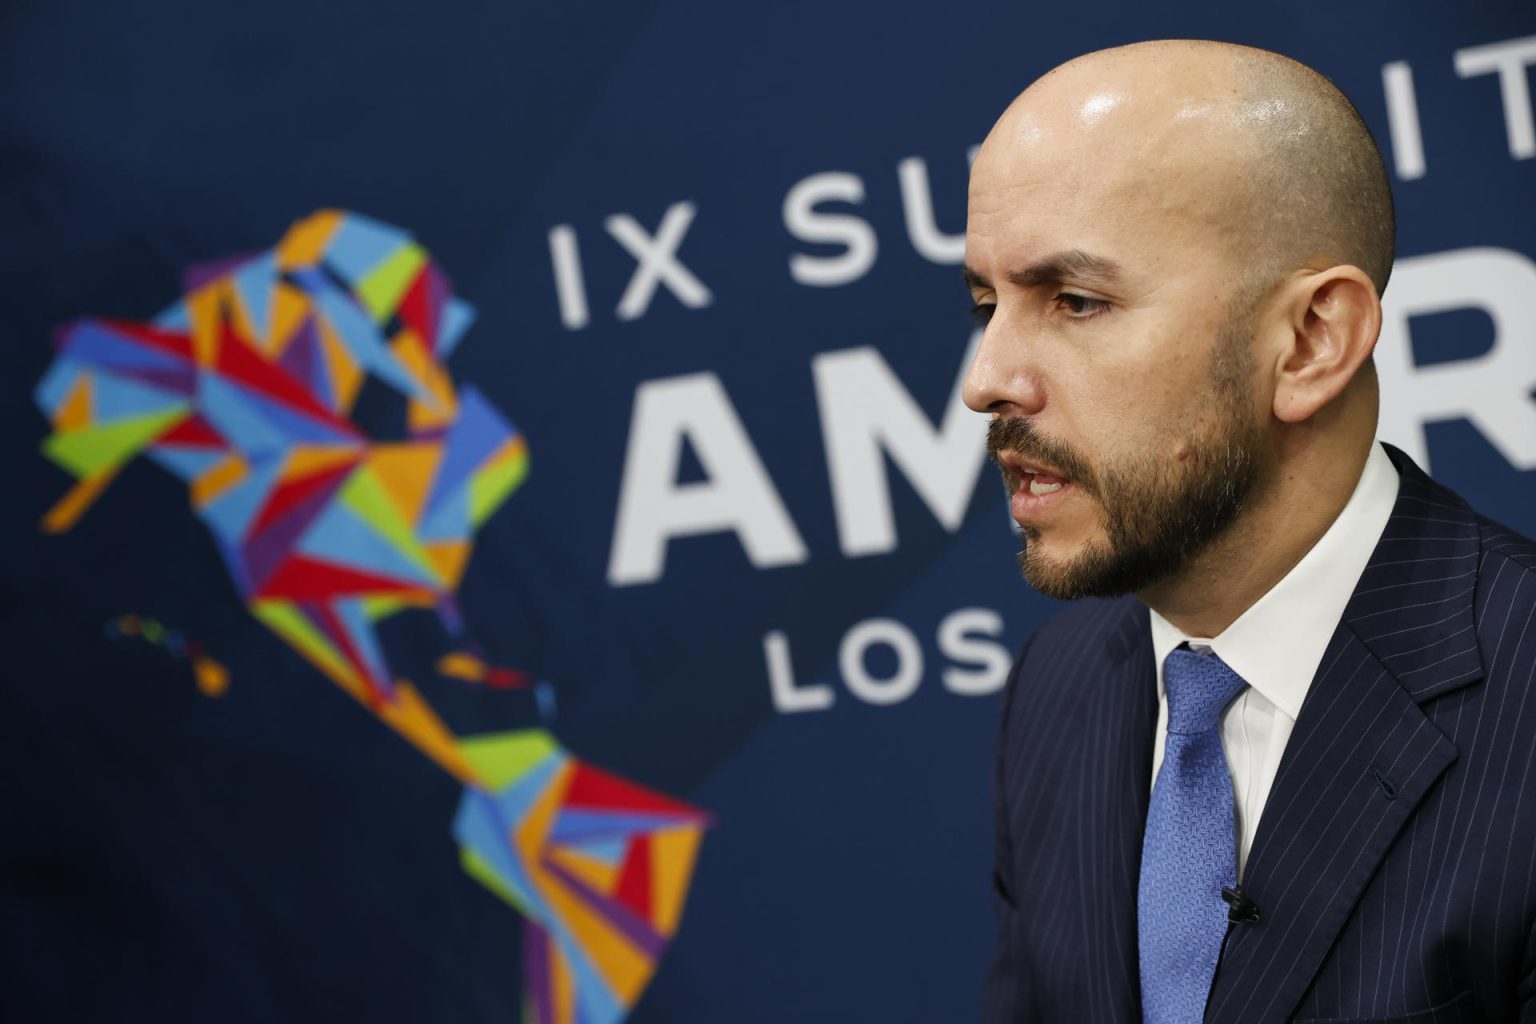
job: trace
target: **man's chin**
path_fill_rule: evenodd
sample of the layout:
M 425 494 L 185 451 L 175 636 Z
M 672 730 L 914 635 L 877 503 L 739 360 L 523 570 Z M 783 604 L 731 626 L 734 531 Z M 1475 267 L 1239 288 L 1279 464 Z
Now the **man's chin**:
M 1031 538 L 1027 529 L 1024 533 L 1026 543 L 1018 557 L 1021 574 L 1028 584 L 1045 596 L 1064 601 L 1095 597 L 1119 597 L 1136 590 L 1140 581 L 1126 571 L 1132 567 L 1104 541 L 1088 542 L 1065 554 L 1058 554 L 1050 543 L 1042 543 L 1039 537 Z
M 1084 565 L 1085 555 L 1079 554 L 1070 558 L 1056 557 L 1036 541 L 1029 541 L 1026 536 L 1026 545 L 1020 552 L 1018 558 L 1022 578 L 1032 587 L 1045 596 L 1058 600 L 1068 601 L 1094 595 L 1093 586 L 1095 573 L 1092 565 Z

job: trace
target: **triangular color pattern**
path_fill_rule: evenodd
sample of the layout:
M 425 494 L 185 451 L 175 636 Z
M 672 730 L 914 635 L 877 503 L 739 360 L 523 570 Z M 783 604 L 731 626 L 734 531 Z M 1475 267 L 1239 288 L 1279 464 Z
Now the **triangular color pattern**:
M 577 769 L 565 798 L 566 805 L 573 809 L 595 809 L 623 811 L 629 813 L 654 814 L 687 818 L 697 818 L 702 816 L 696 808 L 663 796 L 655 791 L 639 786 L 588 764 L 581 764 Z
M 281 599 L 296 601 L 322 601 L 341 596 L 420 591 L 420 586 L 407 581 L 355 570 L 348 567 L 296 556 L 287 560 L 257 592 L 254 596 L 262 600 Z
M 342 503 L 333 501 L 316 515 L 299 541 L 296 550 L 309 557 L 357 572 L 393 581 L 400 587 L 415 590 L 434 590 L 437 586 L 436 578 Z

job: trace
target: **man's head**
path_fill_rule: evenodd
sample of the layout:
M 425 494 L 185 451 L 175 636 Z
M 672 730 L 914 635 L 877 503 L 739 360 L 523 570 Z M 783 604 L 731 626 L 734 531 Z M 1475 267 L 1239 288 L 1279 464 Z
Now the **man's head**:
M 1095 53 L 1063 65 L 1036 82 L 1006 110 L 976 157 L 970 191 L 966 273 L 987 332 L 965 382 L 968 405 L 994 415 L 990 447 L 1002 468 L 1025 539 L 1024 574 L 1039 590 L 1062 597 L 1149 590 L 1189 572 L 1191 564 L 1260 506 L 1305 492 L 1293 474 L 1363 457 L 1375 424 L 1375 381 L 1368 360 L 1380 323 L 1379 295 L 1390 271 L 1394 236 L 1387 174 L 1368 130 L 1343 95 L 1314 71 L 1268 51 L 1204 42 L 1157 42 Z M 1318 486 L 1337 489 L 1327 469 Z

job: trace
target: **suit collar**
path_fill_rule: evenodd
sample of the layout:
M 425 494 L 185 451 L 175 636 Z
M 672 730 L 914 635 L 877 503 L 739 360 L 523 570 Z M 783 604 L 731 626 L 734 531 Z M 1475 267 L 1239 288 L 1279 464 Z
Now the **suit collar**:
M 1294 724 L 1331 638 L 1390 519 L 1400 490 L 1400 476 L 1382 445 L 1372 444 L 1353 492 L 1333 522 L 1283 577 L 1215 637 L 1190 637 L 1153 609 L 1150 614 L 1155 661 L 1159 671 L 1159 698 L 1163 696 L 1162 665 L 1168 654 L 1183 642 L 1210 647 L 1236 674 Z
M 1124 608 L 1118 622 L 1112 628 L 1105 648 L 1110 662 L 1118 666 L 1134 654 L 1151 668 L 1153 656 L 1148 623 L 1148 609 L 1139 599 L 1127 597 L 1118 603 Z M 1156 693 L 1154 671 L 1153 690 L 1154 700 Z
M 1475 640 L 1474 595 L 1481 554 L 1478 518 L 1460 497 L 1433 482 L 1401 450 L 1385 445 L 1402 478 L 1399 495 L 1391 518 L 1344 613 L 1343 621 L 1418 703 L 1482 678 L 1484 670 Z

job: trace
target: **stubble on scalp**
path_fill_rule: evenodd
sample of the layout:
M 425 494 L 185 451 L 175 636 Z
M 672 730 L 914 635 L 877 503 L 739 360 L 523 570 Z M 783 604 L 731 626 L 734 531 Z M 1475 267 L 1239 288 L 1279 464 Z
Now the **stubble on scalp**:
M 1167 45 L 1209 51 L 1214 59 L 1225 60 L 1234 88 L 1230 114 L 1251 146 L 1246 173 L 1234 182 L 1229 196 L 1229 239 L 1236 266 L 1243 268 L 1239 288 L 1250 295 L 1262 292 L 1283 273 L 1305 265 L 1351 264 L 1365 272 L 1381 295 L 1388 285 L 1395 250 L 1395 212 L 1389 177 L 1380 149 L 1360 112 L 1330 80 L 1310 67 L 1271 51 L 1228 44 L 1189 41 L 1145 46 Z

